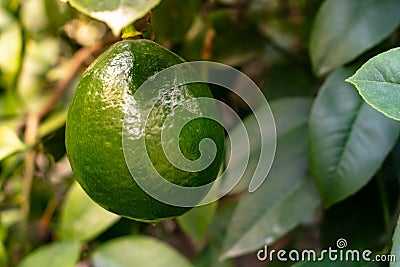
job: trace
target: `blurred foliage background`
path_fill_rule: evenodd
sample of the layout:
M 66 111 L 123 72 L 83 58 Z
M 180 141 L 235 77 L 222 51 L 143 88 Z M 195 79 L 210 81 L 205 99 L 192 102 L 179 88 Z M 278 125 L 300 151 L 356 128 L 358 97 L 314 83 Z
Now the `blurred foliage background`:
M 255 194 L 246 193 L 246 186 L 257 161 L 257 143 L 253 144 L 249 167 L 242 182 L 227 196 L 215 203 L 195 209 L 177 219 L 150 225 L 121 218 L 104 210 L 91 201 L 75 182 L 65 152 L 64 138 L 65 120 L 69 102 L 82 72 L 106 47 L 119 40 L 106 24 L 72 8 L 69 3 L 57 0 L 0 0 L 0 266 L 95 266 L 179 266 L 213 267 L 222 266 L 291 266 L 294 262 L 261 262 L 255 253 L 267 243 L 270 249 L 314 249 L 318 251 L 329 246 L 336 247 L 336 240 L 344 237 L 348 242 L 348 248 L 369 249 L 375 254 L 389 254 L 392 244 L 392 236 L 399 212 L 400 147 L 398 139 L 400 129 L 399 124 L 382 116 L 363 103 L 353 86 L 344 82 L 363 63 L 373 56 L 399 44 L 400 7 L 397 0 L 336 0 L 164 0 L 134 24 L 136 29 L 143 32 L 143 37 L 152 39 L 188 60 L 210 60 L 230 65 L 247 74 L 260 88 L 270 103 L 276 120 L 278 135 L 278 148 L 275 163 L 267 180 Z M 214 87 L 214 96 L 224 101 L 237 111 L 249 127 L 256 124 L 247 106 L 236 95 Z M 333 266 L 365 266 L 360 263 L 337 262 Z M 376 263 L 371 266 L 387 266 L 388 262 Z M 85 1 L 96 6 L 101 2 Z

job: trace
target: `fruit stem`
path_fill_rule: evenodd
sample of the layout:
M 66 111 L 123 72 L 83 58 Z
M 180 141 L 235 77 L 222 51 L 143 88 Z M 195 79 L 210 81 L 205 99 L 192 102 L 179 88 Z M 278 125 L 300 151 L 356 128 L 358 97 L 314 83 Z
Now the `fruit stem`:
M 130 24 L 122 29 L 122 39 L 134 38 L 143 35 L 143 33 L 137 30 L 136 29 L 133 24 Z

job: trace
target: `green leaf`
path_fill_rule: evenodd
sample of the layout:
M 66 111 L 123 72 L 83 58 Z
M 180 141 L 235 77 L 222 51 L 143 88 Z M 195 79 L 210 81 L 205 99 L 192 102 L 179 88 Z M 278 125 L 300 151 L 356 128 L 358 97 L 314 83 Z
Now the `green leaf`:
M 220 243 L 215 242 L 214 243 L 208 244 L 201 252 L 197 254 L 195 259 L 193 261 L 194 266 L 197 267 L 233 267 L 235 266 L 232 261 L 233 260 L 229 259 L 222 261 L 218 260 L 221 253 L 221 249 L 222 249 L 219 244 Z
M 189 235 L 192 240 L 195 244 L 200 245 L 204 238 L 205 233 L 212 222 L 217 208 L 217 202 L 214 202 L 207 205 L 193 208 L 193 209 L 181 216 L 176 219 L 178 223 L 185 233 Z
M 296 128 L 307 123 L 311 104 L 304 104 L 311 101 L 306 98 L 300 97 L 294 97 L 292 98 L 286 98 L 274 101 L 270 105 L 274 115 L 274 117 L 278 118 L 275 122 L 279 131 L 278 135 L 282 136 Z M 250 155 L 247 167 L 240 181 L 230 193 L 237 193 L 247 189 L 249 183 L 256 168 L 259 157 L 260 137 L 259 127 L 269 127 L 269 125 L 259 125 L 253 115 L 247 117 L 242 121 L 248 131 L 250 146 Z M 236 163 L 247 159 L 247 145 L 244 141 L 242 144 L 238 144 L 239 150 L 244 152 L 242 153 L 238 153 L 232 160 L 232 166 L 233 166 L 227 174 L 236 177 L 240 176 L 242 171 L 240 166 Z M 242 134 L 240 129 L 237 127 L 231 131 L 231 136 L 235 137 Z M 266 144 L 272 141 L 266 138 L 262 143 Z M 228 138 L 226 142 L 230 142 Z M 283 119 L 279 119 L 280 116 Z M 228 151 L 226 154 L 229 155 Z
M 191 265 L 185 258 L 172 248 L 166 244 L 153 238 L 142 236 L 138 236 L 136 237 L 123 237 L 111 240 L 99 246 L 93 253 L 91 259 L 94 267 L 120 267 L 135 266 L 158 267 L 172 266 L 177 267 L 190 267 Z
M 301 222 L 320 202 L 318 194 L 311 179 L 308 175 L 307 164 L 306 141 L 304 137 L 306 133 L 307 118 L 311 105 L 310 99 L 306 98 L 295 98 L 275 101 L 271 106 L 276 121 L 278 137 L 277 153 L 271 170 L 266 181 L 256 192 L 243 195 L 230 222 L 224 242 L 224 252 L 222 258 L 235 257 L 255 250 L 272 242 L 286 233 Z
M 3 242 L 0 241 L 0 266 L 8 266 L 8 254 L 6 248 L 3 243 Z
M 22 220 L 23 216 L 22 212 L 20 209 L 14 208 L 15 209 L 10 209 L 2 210 L 2 212 L 0 214 L 1 223 L 3 227 L 9 228 L 13 226 Z
M 132 23 L 141 18 L 145 15 L 152 9 L 159 4 L 161 0 L 133 0 L 129 1 L 121 0 L 107 0 L 109 1 L 101 0 L 69 0 L 68 2 L 75 8 L 81 12 L 87 15 L 104 22 L 109 26 L 115 35 L 119 35 L 122 29 Z
M 355 85 L 363 99 L 374 108 L 387 116 L 396 120 L 400 120 L 400 48 L 396 48 L 380 54 L 372 58 L 366 63 L 351 77 L 345 80 Z
M 293 64 L 293 61 L 286 60 L 284 61 L 280 61 L 270 66 L 268 70 L 268 78 L 265 84 L 262 89 L 268 100 L 278 99 L 284 97 L 306 96 L 310 96 L 312 95 L 311 91 L 313 87 L 313 77 L 310 70 L 299 65 Z M 291 79 L 287 79 L 288 76 Z
M 210 20 L 212 29 L 208 28 L 208 33 L 215 31 L 214 37 L 212 39 L 212 43 L 210 46 L 210 59 L 219 62 L 233 66 L 238 66 L 252 59 L 259 57 L 268 43 L 268 39 L 261 33 L 257 24 L 250 20 L 246 20 L 240 21 L 236 20 L 234 16 L 226 10 L 217 10 L 210 13 L 208 19 Z M 237 42 L 238 38 L 247 41 L 243 42 Z M 230 49 L 226 49 L 228 45 Z
M 319 190 L 325 206 L 329 207 L 353 194 L 366 184 L 380 167 L 387 154 L 393 147 L 399 135 L 400 129 L 400 124 L 384 116 L 367 105 L 350 85 L 343 80 L 354 72 L 354 68 L 337 69 L 330 75 L 322 86 L 311 111 L 308 134 L 310 171 Z
M 225 236 L 228 226 L 229 222 L 231 219 L 235 209 L 237 206 L 238 202 L 238 198 L 233 198 L 228 201 L 220 201 L 218 204 L 218 208 L 211 225 L 210 228 L 210 239 L 214 242 L 220 246 L 221 243 Z
M 397 176 L 397 180 L 400 181 L 400 140 L 395 146 L 393 150 L 392 151 L 392 159 L 394 164 L 394 168 Z
M 79 185 L 78 183 L 74 183 L 71 187 L 66 198 L 64 206 L 61 213 L 61 222 L 58 231 L 59 237 L 63 240 L 72 240 L 87 241 L 92 239 L 115 223 L 120 217 L 107 211 L 92 201 Z
M 69 242 L 58 242 L 47 245 L 40 247 L 29 254 L 24 258 L 19 267 L 55 267 L 53 266 L 62 267 L 74 267 L 77 262 L 79 258 L 80 250 L 80 243 L 75 241 L 73 242 L 67 241 Z
M 386 174 L 382 169 L 378 177 L 374 177 L 370 182 L 355 194 L 329 208 L 328 210 L 324 211 L 323 219 L 319 225 L 319 240 L 321 247 L 326 247 L 331 246 L 340 238 L 346 239 L 348 244 L 346 249 L 360 249 L 358 250 L 370 249 L 375 252 L 384 250 L 384 246 L 390 242 L 384 213 L 387 212 L 387 216 L 391 217 L 398 200 L 398 182 L 394 179 L 385 179 L 390 177 L 390 174 Z M 384 211 L 383 205 L 387 205 L 388 209 Z M 343 223 L 343 218 L 346 218 L 345 223 Z M 384 200 L 385 204 L 382 204 Z
M 230 157 L 231 152 L 229 144 L 230 140 L 228 136 L 226 139 L 226 144 L 227 149 L 226 156 L 226 160 L 231 162 L 232 168 L 228 169 L 226 172 L 227 177 L 233 176 L 234 177 L 238 177 L 242 176 L 239 182 L 229 193 L 232 194 L 240 193 L 248 188 L 252 176 L 256 169 L 258 163 L 259 157 L 259 151 L 256 149 L 260 147 L 260 139 L 259 124 L 254 116 L 248 116 L 242 121 L 247 130 L 250 147 L 250 155 L 248 159 L 248 163 L 245 171 L 242 175 L 242 167 L 237 163 L 247 160 L 248 150 L 246 141 L 236 145 L 238 149 L 235 156 L 231 158 Z M 232 129 L 230 134 L 233 139 L 238 139 L 242 137 L 242 132 L 240 127 L 236 127 Z
M 22 141 L 19 138 L 15 131 L 11 128 L 5 125 L 0 125 L 0 160 L 1 160 L 14 153 L 22 150 L 26 147 Z
M 400 8 L 400 1 L 396 0 L 382 0 L 378 1 L 374 0 L 326 0 L 322 5 L 317 13 L 311 33 L 310 46 L 310 51 L 311 59 L 314 71 L 319 75 L 324 74 L 337 67 L 349 62 L 387 37 L 396 29 L 400 22 L 400 18 L 398 15 Z
M 12 87 L 15 77 L 15 75 L 21 63 L 22 38 L 21 29 L 19 24 L 15 17 L 6 10 L 0 7 L 0 27 L 1 31 L 0 38 L 0 62 L 1 78 L 2 82 L 6 83 L 8 88 L 13 89 Z
M 394 232 L 392 240 L 392 248 L 390 254 L 396 256 L 396 260 L 400 258 L 400 216 L 397 222 L 397 225 Z M 400 262 L 397 260 L 396 262 L 392 262 L 390 263 L 390 267 L 396 267 L 400 266 Z
M 54 132 L 60 128 L 65 125 L 67 114 L 67 109 L 63 109 L 50 115 L 45 121 L 41 123 L 39 128 L 38 131 L 40 137 L 43 137 L 50 134 Z
M 50 37 L 46 37 L 42 39 L 28 39 L 25 45 L 25 51 L 23 63 L 23 67 L 20 74 L 18 85 L 18 92 L 21 99 L 26 105 L 28 107 L 36 110 L 40 105 L 44 105 L 46 97 L 43 97 L 43 89 L 47 85 L 45 77 L 49 70 L 53 68 L 57 62 L 60 50 L 60 39 Z

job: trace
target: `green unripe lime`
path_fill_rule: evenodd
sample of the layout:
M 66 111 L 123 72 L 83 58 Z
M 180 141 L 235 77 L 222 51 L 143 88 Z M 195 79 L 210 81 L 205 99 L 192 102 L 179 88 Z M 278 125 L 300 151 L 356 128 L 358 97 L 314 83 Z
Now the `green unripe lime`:
M 154 222 L 178 216 L 186 212 L 189 208 L 172 206 L 161 202 L 151 197 L 138 186 L 130 173 L 125 160 L 122 145 L 122 129 L 126 112 L 130 107 L 127 98 L 132 97 L 141 84 L 156 73 L 173 65 L 184 62 L 180 57 L 151 41 L 145 40 L 125 40 L 115 44 L 97 58 L 85 72 L 79 83 L 69 108 L 66 127 L 66 144 L 67 152 L 75 177 L 85 191 L 93 200 L 106 209 L 122 216 L 141 221 Z M 190 160 L 194 160 L 200 157 L 198 146 L 200 141 L 205 138 L 212 138 L 218 150 L 215 159 L 206 169 L 196 172 L 188 172 L 180 170 L 168 162 L 161 145 L 161 126 L 172 108 L 170 101 L 159 101 L 146 122 L 146 145 L 150 159 L 161 176 L 174 183 L 183 186 L 197 186 L 206 184 L 213 181 L 217 176 L 223 157 L 224 136 L 223 127 L 208 118 L 198 118 L 189 122 L 181 131 L 179 137 L 179 147 L 183 155 Z M 195 83 L 187 85 L 164 92 L 163 99 L 174 98 L 175 102 L 186 101 L 182 97 L 182 89 L 186 98 L 213 97 L 207 85 Z

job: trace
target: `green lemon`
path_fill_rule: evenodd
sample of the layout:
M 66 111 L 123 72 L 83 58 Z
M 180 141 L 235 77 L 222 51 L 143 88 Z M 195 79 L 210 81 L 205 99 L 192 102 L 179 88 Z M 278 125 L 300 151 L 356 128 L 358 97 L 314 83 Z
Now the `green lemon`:
M 132 108 L 129 104 L 135 92 L 147 79 L 163 69 L 184 62 L 179 56 L 149 40 L 124 40 L 115 44 L 97 58 L 85 72 L 80 81 L 69 108 L 66 127 L 66 143 L 67 153 L 76 179 L 91 198 L 105 209 L 125 217 L 146 222 L 155 222 L 181 215 L 190 209 L 189 208 L 173 206 L 158 201 L 142 190 L 133 179 L 125 161 L 122 144 L 122 129 L 126 113 Z M 178 136 L 180 152 L 189 160 L 195 160 L 200 157 L 199 142 L 205 138 L 212 138 L 217 148 L 217 153 L 212 163 L 206 169 L 196 172 L 182 171 L 170 163 L 164 153 L 161 143 L 161 127 L 169 112 L 180 102 L 201 97 L 212 97 L 209 87 L 205 84 L 194 83 L 164 92 L 146 120 L 146 146 L 150 160 L 163 178 L 181 186 L 197 186 L 206 184 L 215 180 L 223 160 L 224 140 L 224 132 L 222 126 L 212 120 L 205 118 L 198 118 L 187 123 Z M 166 99 L 172 99 L 175 101 L 162 101 Z M 141 110 L 135 110 L 139 115 Z M 133 133 L 136 129 L 130 129 Z

